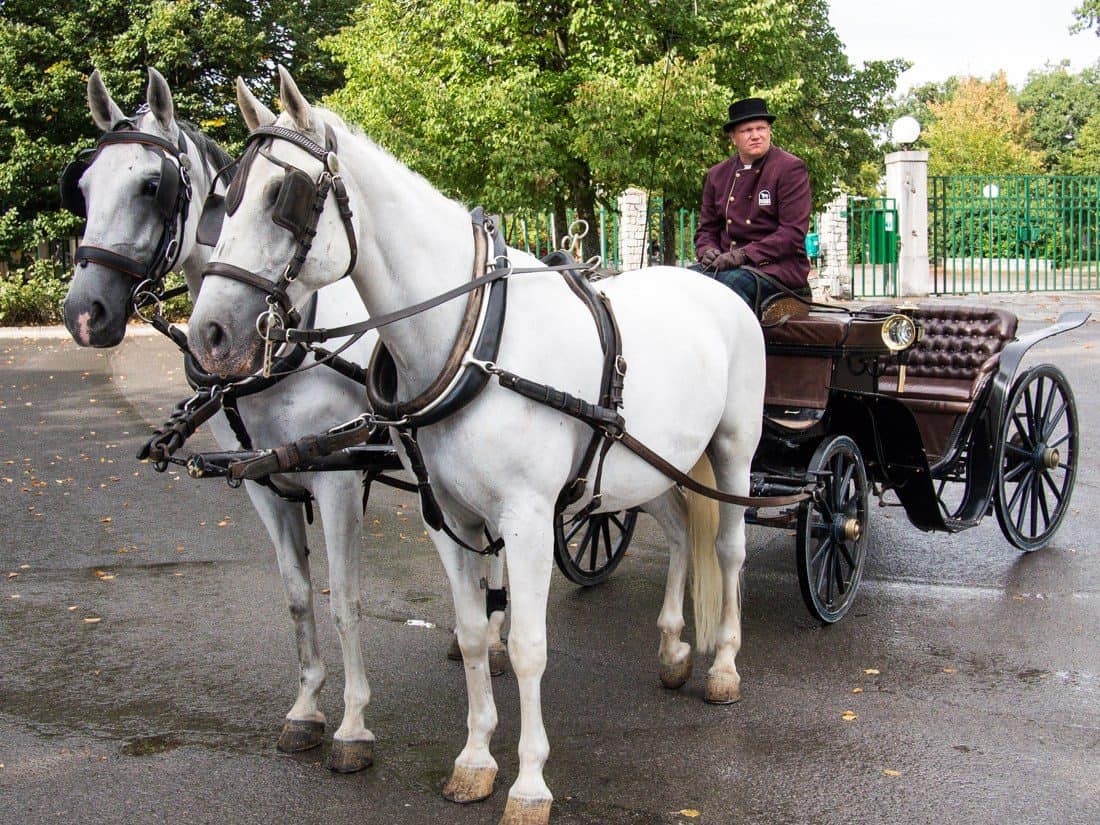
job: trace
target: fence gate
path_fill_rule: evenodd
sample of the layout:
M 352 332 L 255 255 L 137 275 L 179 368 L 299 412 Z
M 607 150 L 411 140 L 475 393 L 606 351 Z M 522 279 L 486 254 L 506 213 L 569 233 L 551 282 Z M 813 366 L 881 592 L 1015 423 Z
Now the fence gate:
M 898 218 L 896 202 L 890 198 L 867 198 L 851 196 L 848 200 L 847 208 L 849 261 L 851 269 L 853 298 L 874 297 L 896 297 L 898 293 L 897 276 L 898 250 Z
M 929 241 L 935 294 L 1084 290 L 1100 288 L 1100 177 L 1041 176 L 930 176 Z

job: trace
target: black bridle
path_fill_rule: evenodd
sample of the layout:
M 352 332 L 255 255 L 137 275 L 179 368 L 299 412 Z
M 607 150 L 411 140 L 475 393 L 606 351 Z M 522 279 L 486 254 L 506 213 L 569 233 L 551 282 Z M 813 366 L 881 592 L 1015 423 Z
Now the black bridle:
M 331 191 L 335 199 L 347 235 L 350 261 L 342 278 L 351 273 L 357 262 L 357 244 L 347 190 L 339 171 L 335 135 L 327 123 L 324 148 L 299 132 L 279 126 L 258 127 L 248 135 L 239 168 L 225 197 L 225 214 L 232 215 L 240 205 L 251 167 L 258 153 L 286 171 L 272 214 L 273 222 L 293 234 L 295 249 L 290 261 L 277 279 L 272 281 L 255 272 L 221 261 L 210 262 L 202 272 L 202 277 L 219 276 L 243 283 L 266 293 L 269 310 L 257 319 L 258 330 L 270 346 L 272 330 L 295 326 L 300 319 L 288 294 L 289 287 L 299 275 L 313 242 L 319 220 Z M 303 171 L 264 152 L 262 146 L 267 139 L 287 141 L 323 163 L 323 169 L 316 180 Z
M 187 154 L 184 132 L 180 130 L 178 144 L 138 130 L 134 119 L 125 119 L 116 123 L 112 130 L 99 137 L 95 147 L 83 151 L 62 170 L 59 181 L 62 206 L 82 218 L 87 218 L 87 205 L 79 186 L 80 179 L 96 159 L 103 147 L 121 144 L 138 145 L 161 154 L 161 169 L 155 195 L 157 209 L 162 219 L 162 231 L 152 258 L 146 263 L 105 248 L 89 244 L 79 246 L 74 256 L 75 263 L 84 268 L 90 261 L 119 272 L 133 279 L 132 300 L 137 301 L 139 295 L 152 294 L 154 298 L 163 296 L 164 278 L 177 264 L 181 248 L 180 240 L 187 222 L 192 196 L 190 173 L 191 160 Z

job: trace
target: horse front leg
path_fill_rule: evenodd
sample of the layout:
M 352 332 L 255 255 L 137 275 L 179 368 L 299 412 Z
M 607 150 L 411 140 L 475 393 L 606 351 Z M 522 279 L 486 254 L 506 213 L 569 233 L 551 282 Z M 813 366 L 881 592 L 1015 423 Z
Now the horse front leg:
M 660 497 L 646 504 L 643 509 L 655 519 L 664 532 L 669 545 L 669 564 L 663 603 L 658 620 L 658 626 L 661 634 L 658 654 L 659 666 L 659 679 L 664 687 L 674 690 L 683 686 L 692 674 L 692 646 L 681 639 L 685 624 L 683 608 L 689 565 L 688 509 L 684 495 L 675 487 Z
M 318 696 L 325 681 L 325 667 L 321 657 L 313 608 L 304 516 L 302 505 L 285 501 L 266 488 L 248 481 L 245 488 L 274 545 L 289 610 L 294 624 L 299 667 L 299 684 L 297 697 L 287 716 L 277 743 L 278 749 L 284 752 L 297 752 L 319 746 L 323 741 L 325 717 L 318 707 Z
M 542 511 L 533 509 L 511 514 L 501 525 L 501 533 L 508 547 L 509 580 L 512 596 L 508 652 L 519 686 L 521 710 L 521 730 L 519 746 L 519 774 L 510 789 L 501 825 L 545 825 L 549 819 L 553 797 L 543 777 L 543 769 L 549 754 L 549 744 L 544 726 L 541 707 L 541 681 L 547 661 L 546 615 L 553 556 L 552 505 Z
M 485 592 L 481 587 L 481 580 L 486 571 L 486 560 L 461 546 L 442 532 L 433 532 L 432 537 L 449 579 L 455 608 L 456 624 L 455 636 L 459 645 L 466 678 L 468 702 L 466 745 L 455 760 L 453 770 L 442 790 L 444 798 L 459 803 L 472 803 L 486 798 L 492 793 L 498 765 L 490 753 L 489 744 L 497 723 L 497 713 L 493 699 L 488 652 L 488 620 L 485 607 Z M 478 546 L 480 531 L 453 526 L 458 536 L 472 546 Z
M 360 635 L 361 610 L 360 593 L 360 537 L 363 518 L 362 497 L 363 476 L 359 473 L 318 473 L 312 484 L 324 528 L 329 570 L 331 599 L 330 609 L 341 646 L 344 670 L 344 717 L 334 735 L 332 748 L 326 762 L 328 769 L 342 773 L 356 772 L 370 766 L 373 760 L 374 734 L 365 726 L 364 715 L 371 696 L 362 653 Z
M 503 626 L 506 616 L 504 606 L 494 609 L 498 604 L 506 605 L 507 595 L 504 580 L 504 550 L 490 558 L 486 597 L 487 612 L 489 617 L 488 631 L 490 674 L 495 677 L 504 674 L 507 669 L 507 650 L 503 640 Z M 461 661 L 462 656 L 456 632 L 452 637 L 447 655 L 450 660 Z

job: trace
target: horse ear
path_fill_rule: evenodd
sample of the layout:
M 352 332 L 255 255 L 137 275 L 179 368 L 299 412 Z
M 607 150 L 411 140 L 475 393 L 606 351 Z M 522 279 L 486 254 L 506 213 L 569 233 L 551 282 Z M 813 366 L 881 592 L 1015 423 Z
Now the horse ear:
M 302 94 L 288 71 L 281 65 L 277 67 L 280 77 L 280 96 L 284 109 L 291 117 L 299 131 L 306 133 L 312 133 L 314 124 L 313 109 L 311 105 Z
M 95 123 L 103 131 L 110 131 L 114 124 L 126 117 L 120 108 L 113 100 L 104 83 L 97 68 L 92 73 L 88 79 L 87 88 L 88 105 Z
M 162 128 L 168 131 L 174 123 L 174 105 L 171 91 L 167 82 L 158 70 L 152 67 L 147 67 L 148 76 L 147 101 L 149 108 Z
M 251 131 L 261 126 L 270 126 L 275 122 L 276 118 L 275 114 L 260 102 L 245 84 L 242 78 L 238 76 L 236 80 L 236 92 L 237 102 L 247 127 Z

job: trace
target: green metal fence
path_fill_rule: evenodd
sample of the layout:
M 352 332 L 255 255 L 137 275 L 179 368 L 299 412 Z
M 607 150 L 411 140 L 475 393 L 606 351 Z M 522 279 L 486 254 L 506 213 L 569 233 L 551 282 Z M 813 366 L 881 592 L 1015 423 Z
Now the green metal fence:
M 935 293 L 940 294 L 963 293 L 1087 290 L 1100 288 L 1100 177 L 1040 176 L 934 176 L 929 178 L 929 243 Z
M 503 229 L 508 244 L 540 257 L 559 247 L 576 217 L 575 209 L 567 209 L 566 221 L 569 226 L 559 227 L 551 211 L 527 210 L 514 212 L 503 216 Z M 638 260 L 624 261 L 620 241 L 620 217 L 618 212 L 601 207 L 597 207 L 597 226 L 588 229 L 598 234 L 600 255 L 604 266 L 610 269 L 635 268 L 640 264 Z M 695 262 L 693 239 L 696 228 L 696 214 L 694 210 L 679 209 L 672 223 L 672 238 L 662 241 L 673 245 L 677 265 L 686 266 Z M 664 220 L 664 205 L 659 199 L 653 199 L 649 205 L 647 238 L 651 263 L 657 263 L 662 239 L 660 229 Z
M 848 252 L 852 278 L 852 297 L 896 297 L 898 293 L 897 270 L 899 245 L 897 205 L 894 199 L 849 197 L 847 209 L 848 235 Z

